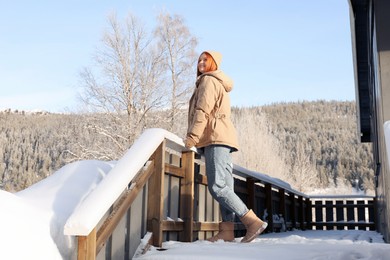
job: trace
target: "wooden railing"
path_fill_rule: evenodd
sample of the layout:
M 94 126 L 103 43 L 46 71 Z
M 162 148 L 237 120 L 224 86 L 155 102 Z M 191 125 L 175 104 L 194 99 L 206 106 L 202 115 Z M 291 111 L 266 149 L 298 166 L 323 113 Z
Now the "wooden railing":
M 77 236 L 77 251 L 78 259 L 131 259 L 146 232 L 153 232 L 150 243 L 156 246 L 161 246 L 162 242 L 169 239 L 184 241 L 191 241 L 208 237 L 218 228 L 219 215 L 218 204 L 213 200 L 206 187 L 207 180 L 204 174 L 204 164 L 201 159 L 195 159 L 196 150 L 189 150 L 184 148 L 182 140 L 172 134 L 160 129 L 150 129 L 145 132 L 134 144 L 125 155 L 87 198 L 82 203 L 69 218 L 64 229 L 65 235 Z
M 149 129 L 141 136 L 112 170 L 75 211 L 68 220 L 64 228 L 65 234 L 77 237 L 77 251 L 78 259 L 130 259 L 136 251 L 146 233 L 152 234 L 147 244 L 161 248 L 163 241 L 172 240 L 189 242 L 210 237 L 217 231 L 220 218 L 218 204 L 208 192 L 203 158 L 193 150 L 184 149 L 182 140 L 172 134 L 160 129 Z M 236 194 L 260 217 L 270 224 L 265 232 L 282 231 L 294 228 L 303 230 L 330 226 L 319 223 L 316 211 L 319 206 L 318 199 L 313 203 L 310 197 L 291 188 L 287 183 L 260 173 L 252 172 L 235 164 L 234 169 Z M 237 219 L 236 224 L 236 236 L 244 236 L 245 230 Z M 361 202 L 354 204 L 346 203 L 344 207 L 353 208 L 362 207 Z M 375 207 L 375 201 L 366 203 L 369 210 Z M 357 222 L 348 224 L 361 226 L 360 217 Z M 367 226 L 371 227 L 371 217 Z M 317 217 L 313 222 L 313 214 Z
M 313 212 L 312 224 L 314 230 L 330 230 L 337 229 L 341 230 L 346 229 L 372 230 L 376 230 L 375 218 L 377 214 L 376 209 L 376 200 L 374 196 L 352 195 L 347 196 L 311 196 Z
M 308 196 L 291 188 L 290 185 L 278 179 L 272 178 L 267 175 L 247 170 L 239 166 L 234 166 L 234 174 L 238 177 L 235 181 L 235 190 L 242 200 L 246 202 L 248 207 L 253 209 L 256 214 L 268 222 L 267 232 L 282 231 L 294 228 L 305 230 L 306 229 L 311 229 L 311 201 Z M 242 226 L 243 232 L 237 232 L 237 235 L 243 235 L 245 231 Z

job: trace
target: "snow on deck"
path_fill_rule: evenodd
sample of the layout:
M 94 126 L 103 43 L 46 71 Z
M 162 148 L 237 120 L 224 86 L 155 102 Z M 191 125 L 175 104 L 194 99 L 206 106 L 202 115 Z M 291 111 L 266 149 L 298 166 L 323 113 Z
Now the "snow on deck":
M 139 253 L 143 250 L 141 245 L 133 260 L 171 260 L 182 259 L 189 260 L 210 259 L 214 260 L 241 259 L 278 259 L 282 260 L 286 259 L 290 260 L 315 259 L 319 260 L 324 259 L 340 260 L 353 259 L 390 259 L 390 244 L 384 243 L 381 235 L 374 231 L 350 230 L 343 230 L 321 231 L 310 230 L 308 231 L 293 231 L 277 233 L 271 233 L 263 234 L 250 243 L 240 243 L 240 238 L 236 238 L 236 242 L 226 242 L 220 241 L 213 243 L 206 241 L 197 241 L 192 243 L 188 243 L 172 241 L 164 242 L 162 248 L 151 247 L 144 255 Z

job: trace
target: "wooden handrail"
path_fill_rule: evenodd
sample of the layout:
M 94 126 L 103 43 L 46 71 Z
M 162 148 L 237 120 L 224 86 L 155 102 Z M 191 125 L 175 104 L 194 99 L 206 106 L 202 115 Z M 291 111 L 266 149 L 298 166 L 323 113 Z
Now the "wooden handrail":
M 126 190 L 120 198 L 117 204 L 109 216 L 104 222 L 97 232 L 96 254 L 98 254 L 105 242 L 111 235 L 119 222 L 125 213 L 130 207 L 133 202 L 140 191 L 144 186 L 152 174 L 154 169 L 154 161 L 149 161 L 146 166 L 134 179 L 131 183 L 131 185 L 128 190 Z

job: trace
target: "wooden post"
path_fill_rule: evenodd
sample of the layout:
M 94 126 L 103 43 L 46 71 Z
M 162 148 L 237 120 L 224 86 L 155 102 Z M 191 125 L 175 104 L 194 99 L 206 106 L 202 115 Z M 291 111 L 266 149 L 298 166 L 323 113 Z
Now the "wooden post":
M 162 247 L 163 235 L 163 229 L 162 225 L 163 221 L 163 213 L 164 191 L 165 160 L 165 139 L 155 152 L 154 156 L 154 164 L 155 166 L 154 171 L 148 182 L 148 192 L 147 229 L 148 231 L 153 233 L 153 246 L 158 247 Z
M 296 215 L 297 209 L 296 209 L 297 207 L 297 202 L 296 204 L 295 194 L 293 193 L 291 193 L 291 213 L 290 211 L 291 216 L 292 228 L 297 228 L 297 213 Z
M 272 233 L 274 231 L 273 216 L 274 211 L 273 209 L 273 205 L 272 200 L 273 202 L 272 193 L 272 188 L 271 184 L 267 183 L 266 185 L 265 183 L 266 202 L 266 206 L 268 215 L 268 227 L 269 225 L 268 231 L 269 229 Z
M 286 211 L 286 198 L 285 189 L 281 188 L 280 187 L 278 192 L 279 202 L 279 210 L 278 208 L 279 217 L 283 217 L 281 218 L 285 221 L 281 223 L 280 222 L 280 227 L 278 227 L 281 231 L 285 231 L 286 231 L 287 227 L 286 224 L 287 220 Z M 285 229 L 283 230 L 283 227 L 285 227 Z
M 95 260 L 96 258 L 96 229 L 93 229 L 89 235 L 87 236 L 78 236 L 78 260 Z
M 299 206 L 299 212 L 298 217 L 299 215 L 300 229 L 303 230 L 304 230 L 304 221 L 305 223 L 304 214 L 304 203 L 303 196 L 298 196 Z
M 366 223 L 365 214 L 366 207 L 364 206 L 367 204 L 367 200 L 357 200 L 356 203 L 357 211 L 357 215 L 358 229 L 361 230 L 366 230 L 366 226 L 359 226 L 359 223 Z
M 336 200 L 335 204 L 336 210 L 336 217 L 335 221 L 338 222 L 345 222 L 344 209 L 344 205 L 343 207 L 344 201 L 342 200 Z M 339 230 L 343 230 L 344 228 L 344 226 L 338 225 L 337 228 Z
M 370 222 L 372 221 L 374 225 L 372 229 L 369 230 L 377 230 L 378 226 L 379 219 L 378 214 L 378 202 L 376 197 L 374 197 L 372 202 L 373 204 L 373 208 L 372 212 L 370 212 L 369 216 Z
M 286 221 L 286 200 L 285 189 L 281 188 L 279 190 L 279 212 L 283 217 Z
M 334 218 L 334 210 L 335 206 L 333 204 L 333 200 L 326 200 L 325 203 L 325 214 L 326 230 L 332 230 L 334 229 L 334 225 L 331 223 L 334 223 L 335 219 Z
M 180 217 L 184 220 L 184 229 L 179 239 L 183 242 L 193 242 L 193 235 L 194 213 L 194 152 L 190 151 L 191 152 L 183 152 L 182 157 L 182 165 L 184 172 L 184 178 L 180 181 L 182 181 L 181 186 Z
M 248 195 L 247 206 L 248 208 L 254 210 L 252 211 L 257 212 L 258 210 L 259 209 L 255 208 L 255 198 L 256 200 L 255 191 L 255 182 L 253 178 L 249 177 L 246 179 Z M 259 211 L 258 213 L 260 213 Z
M 307 198 L 306 199 L 306 223 L 307 223 L 306 227 L 308 230 L 312 230 L 313 224 L 312 226 L 313 221 L 312 216 L 312 204 L 311 199 Z

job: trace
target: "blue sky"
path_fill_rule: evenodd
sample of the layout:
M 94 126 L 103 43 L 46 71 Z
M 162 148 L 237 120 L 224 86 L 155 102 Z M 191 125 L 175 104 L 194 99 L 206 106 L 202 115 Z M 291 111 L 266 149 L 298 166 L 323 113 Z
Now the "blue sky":
M 222 69 L 235 80 L 235 86 L 231 94 L 232 106 L 253 106 L 281 102 L 291 102 L 307 100 L 355 100 L 355 95 L 349 12 L 348 0 L 276 0 L 208 1 L 204 0 L 192 1 L 155 1 L 149 0 L 125 1 L 113 0 L 107 1 L 77 0 L 57 1 L 19 1 L 8 1 L 0 0 L 0 109 L 7 108 L 28 110 L 41 109 L 53 112 L 73 111 L 78 104 L 77 95 L 80 83 L 79 73 L 83 68 L 92 66 L 92 57 L 98 47 L 110 13 L 115 11 L 121 19 L 130 11 L 145 22 L 150 30 L 155 26 L 155 18 L 162 9 L 183 16 L 191 32 L 199 41 L 197 52 L 210 48 L 219 51 L 223 54 Z

